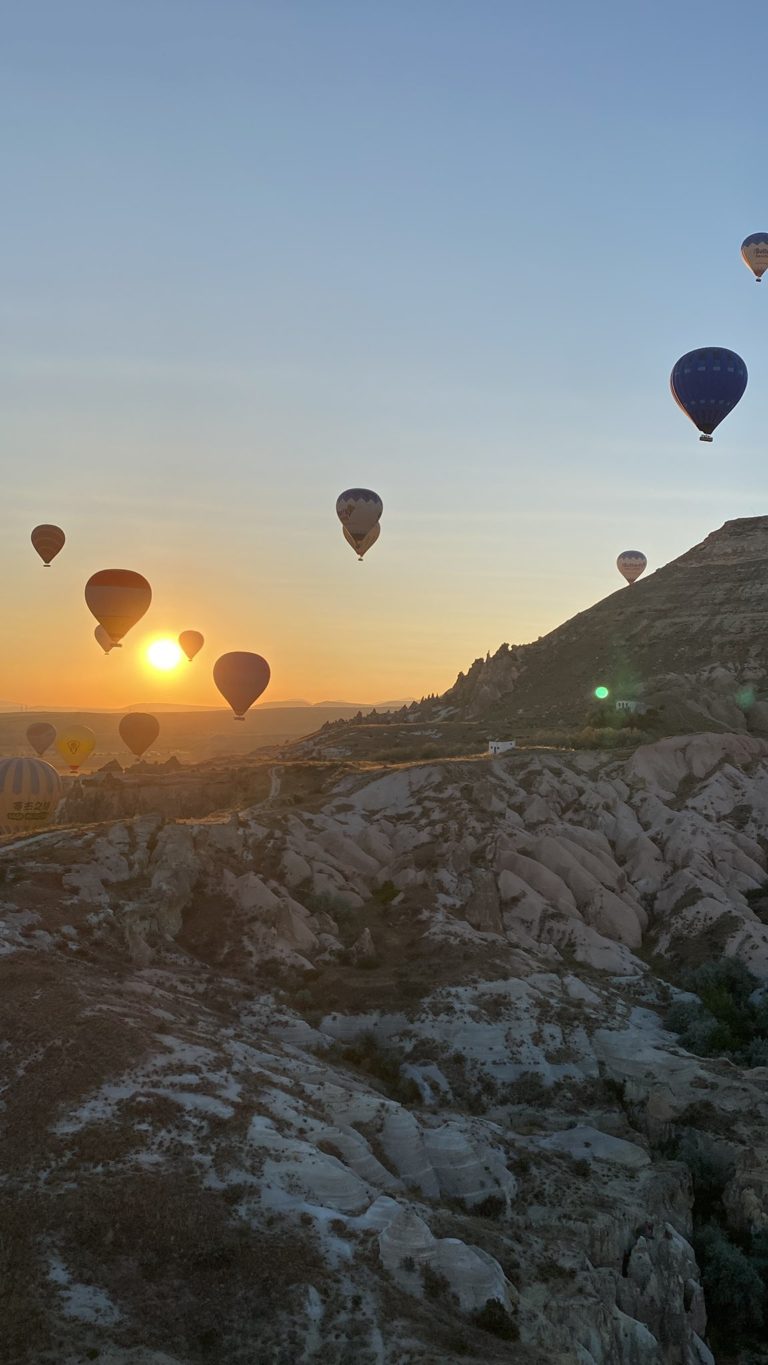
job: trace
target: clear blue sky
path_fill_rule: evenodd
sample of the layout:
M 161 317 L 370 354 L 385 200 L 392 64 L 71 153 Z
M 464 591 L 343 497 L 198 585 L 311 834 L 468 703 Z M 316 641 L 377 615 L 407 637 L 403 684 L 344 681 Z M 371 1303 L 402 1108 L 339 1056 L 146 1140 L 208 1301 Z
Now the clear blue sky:
M 208 664 L 225 648 L 253 648 L 271 657 L 273 695 L 380 697 L 442 689 L 479 653 L 541 634 L 621 584 L 612 564 L 621 548 L 643 548 L 653 569 L 730 517 L 768 512 L 763 473 L 768 397 L 768 282 L 757 289 L 738 257 L 742 236 L 768 225 L 762 122 L 766 38 L 719 4 L 516 3 L 512 0 L 26 0 L 5 12 L 0 77 L 3 128 L 0 433 L 7 484 L 0 512 L 0 572 L 13 591 L 4 595 L 0 696 L 110 704 L 132 699 L 137 684 L 128 650 L 107 686 L 80 594 L 89 573 L 113 563 L 146 571 L 156 591 L 150 630 L 201 628 L 211 641 L 209 659 L 179 681 L 178 700 L 214 701 Z M 669 398 L 668 371 L 681 352 L 710 343 L 736 348 L 751 370 L 746 396 L 707 448 Z M 353 483 L 377 488 L 385 502 L 381 541 L 358 566 L 333 515 L 336 493 Z M 39 520 L 59 521 L 71 540 L 44 585 L 27 553 L 28 530 Z

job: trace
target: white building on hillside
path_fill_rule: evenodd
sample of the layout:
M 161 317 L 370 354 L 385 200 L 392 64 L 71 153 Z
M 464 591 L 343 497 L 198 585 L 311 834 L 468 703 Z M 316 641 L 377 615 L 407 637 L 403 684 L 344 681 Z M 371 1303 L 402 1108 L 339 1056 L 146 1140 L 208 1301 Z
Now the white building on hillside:
M 516 740 L 501 741 L 499 740 L 490 740 L 488 744 L 488 752 L 493 755 L 500 754 L 516 748 Z

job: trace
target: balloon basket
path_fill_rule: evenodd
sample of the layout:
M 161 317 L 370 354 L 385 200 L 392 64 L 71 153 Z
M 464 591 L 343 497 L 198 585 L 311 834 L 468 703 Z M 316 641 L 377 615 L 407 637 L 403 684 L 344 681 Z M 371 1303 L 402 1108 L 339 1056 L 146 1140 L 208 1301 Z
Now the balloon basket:
M 233 718 L 234 720 L 239 722 L 244 723 L 246 717 L 242 716 L 235 715 Z
M 713 442 L 713 435 L 701 434 L 699 438 L 700 442 L 711 443 Z

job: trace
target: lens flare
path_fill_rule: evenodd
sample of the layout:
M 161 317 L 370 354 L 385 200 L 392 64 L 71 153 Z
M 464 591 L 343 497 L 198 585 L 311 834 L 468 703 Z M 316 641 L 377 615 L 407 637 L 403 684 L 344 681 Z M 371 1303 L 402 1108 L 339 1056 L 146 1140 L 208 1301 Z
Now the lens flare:
M 595 697 L 600 700 L 606 699 L 609 695 L 609 689 L 602 685 L 595 688 L 594 693 Z
M 159 639 L 151 643 L 146 652 L 147 659 L 154 668 L 163 671 L 168 671 L 178 666 L 183 656 L 180 648 L 177 642 L 171 639 Z

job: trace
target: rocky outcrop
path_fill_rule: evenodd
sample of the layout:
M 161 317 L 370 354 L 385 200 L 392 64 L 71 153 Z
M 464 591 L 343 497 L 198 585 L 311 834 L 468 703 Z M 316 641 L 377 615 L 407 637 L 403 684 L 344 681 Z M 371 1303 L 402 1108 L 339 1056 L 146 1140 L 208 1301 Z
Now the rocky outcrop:
M 188 1365 L 210 1358 L 381 1362 L 513 1359 L 525 1365 L 711 1365 L 704 1289 L 691 1245 L 693 1192 L 688 1169 L 673 1157 L 675 1135 L 702 1126 L 727 1152 L 729 1171 L 722 1207 L 743 1236 L 766 1226 L 768 1071 L 688 1054 L 663 1025 L 670 988 L 651 966 L 701 961 L 702 943 L 768 977 L 768 929 L 753 907 L 764 884 L 768 835 L 768 744 L 749 735 L 709 734 L 659 741 L 620 761 L 593 754 L 527 754 L 343 773 L 307 804 L 269 802 L 191 820 L 152 814 L 0 843 L 0 1005 L 4 1043 L 1 1222 L 16 1229 L 15 1311 L 3 1322 L 17 1360 L 47 1360 L 167 1358 Z

